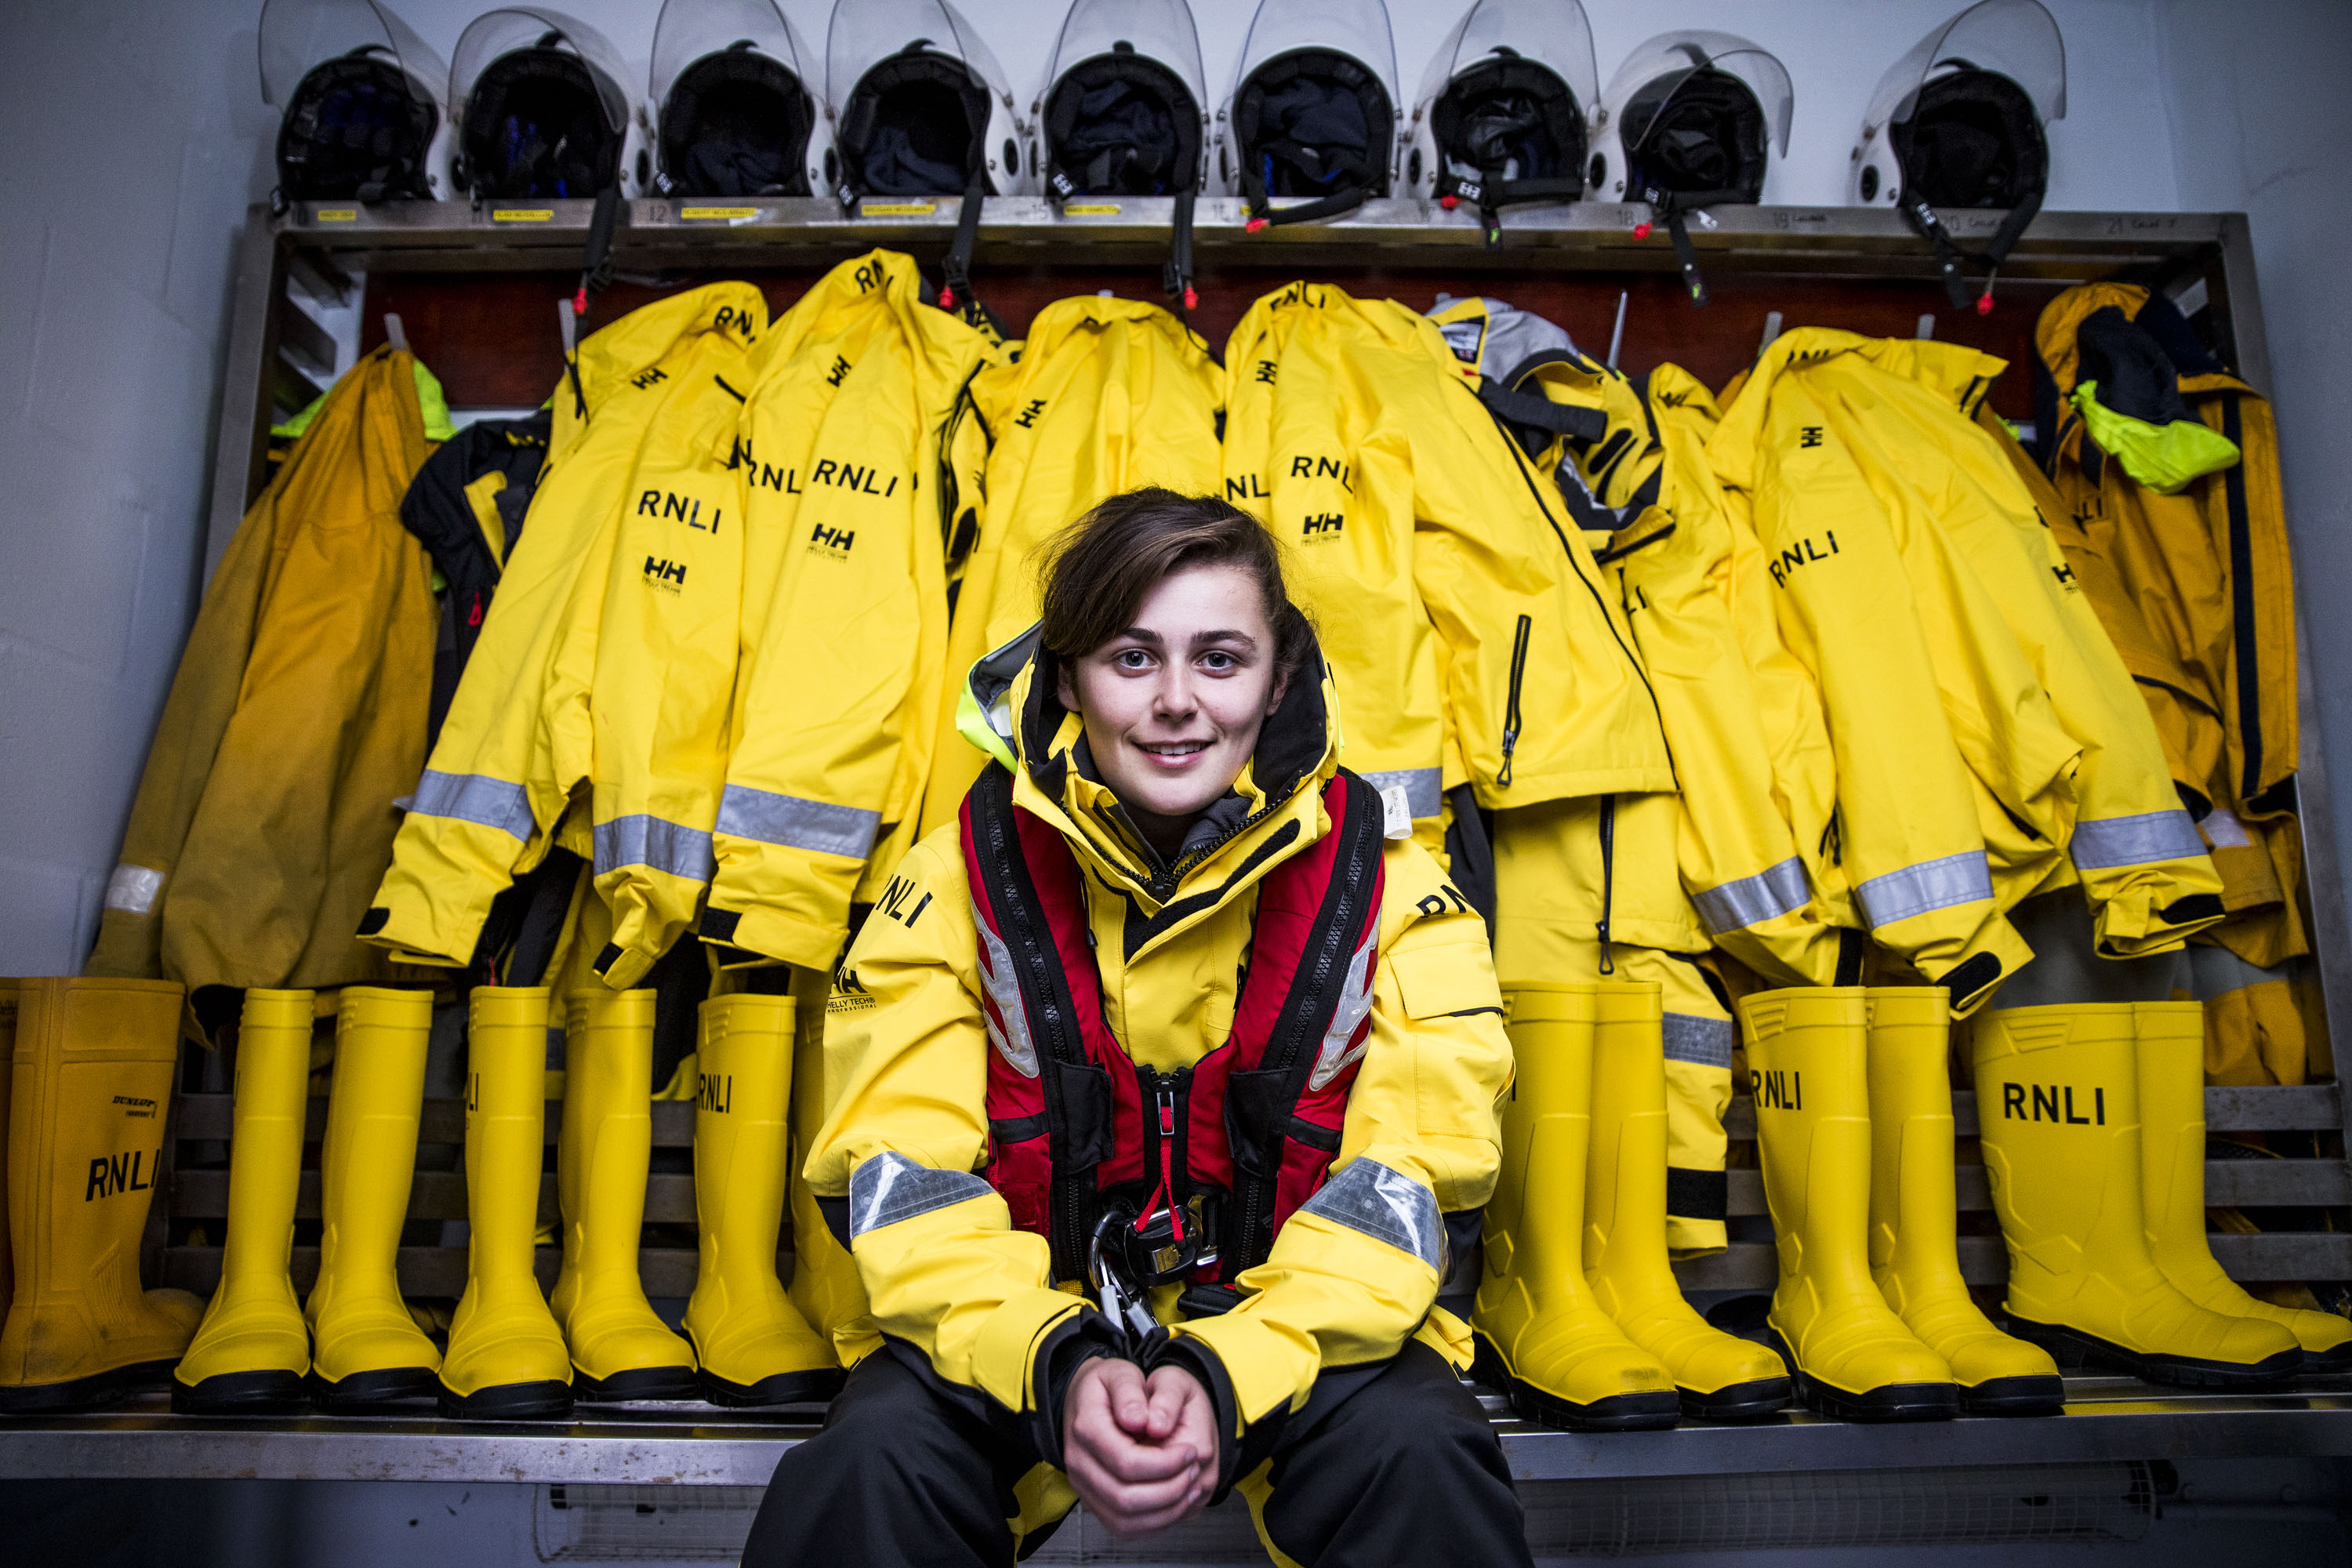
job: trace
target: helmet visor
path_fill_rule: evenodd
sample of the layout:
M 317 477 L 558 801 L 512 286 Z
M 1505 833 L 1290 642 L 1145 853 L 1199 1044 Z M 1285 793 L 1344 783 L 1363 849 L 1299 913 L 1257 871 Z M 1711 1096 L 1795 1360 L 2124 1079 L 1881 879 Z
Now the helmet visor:
M 961 63 L 982 83 L 991 97 L 1009 110 L 1013 104 L 1004 74 L 973 26 L 946 0 L 836 0 L 828 28 L 825 84 L 827 103 L 836 115 L 842 114 L 859 82 L 874 66 L 894 56 L 922 50 Z
M 629 117 L 625 68 L 612 44 L 597 30 L 554 9 L 540 6 L 515 6 L 488 11 L 468 25 L 459 40 L 452 64 L 450 102 L 464 102 L 484 72 L 500 58 L 526 50 L 545 49 L 577 57 L 588 68 L 608 130 L 617 136 L 625 132 Z
M 750 51 L 772 58 L 804 87 L 813 90 L 809 57 L 795 28 L 772 0 L 666 0 L 655 29 L 649 81 L 649 104 L 665 105 L 680 74 L 706 57 L 747 46 Z
M 1959 69 L 1975 69 L 2008 78 L 2027 96 L 2042 123 L 2063 118 L 2065 110 L 2065 67 L 2063 40 L 2056 23 L 2039 0 L 1981 0 L 1928 34 L 1884 75 L 1865 116 L 1864 141 L 1893 120 L 1908 119 L 1923 85 L 1932 77 Z
M 1636 48 L 1613 76 L 1607 95 L 1609 103 L 1628 105 L 1618 131 L 1628 152 L 1641 148 L 1653 127 L 1668 113 L 1677 94 L 1703 71 L 1711 70 L 1736 78 L 1753 96 L 1763 115 L 1765 131 L 1775 153 L 1786 157 L 1793 104 L 1793 91 L 1788 73 L 1778 58 L 1748 40 L 1721 32 L 1686 31 L 1662 35 Z
M 1312 49 L 1345 55 L 1358 62 L 1377 79 L 1393 107 L 1399 99 L 1394 45 L 1389 16 L 1382 0 L 1261 0 L 1245 38 L 1234 80 L 1235 92 L 1259 67 L 1286 53 Z M 1390 132 L 1381 127 L 1376 133 L 1385 142 Z
M 436 104 L 447 71 L 436 52 L 425 44 L 396 15 L 373 0 L 266 0 L 258 29 L 259 71 L 264 102 L 283 110 L 291 103 L 303 79 L 320 63 L 358 51 L 390 59 L 422 89 L 422 95 Z
M 1097 57 L 1132 53 L 1171 71 L 1192 95 L 1195 107 L 1207 104 L 1205 79 L 1195 21 L 1185 0 L 1074 0 L 1062 26 L 1046 71 L 1045 89 L 1047 94 L 1074 67 Z
M 1590 113 L 1598 91 L 1597 68 L 1589 20 L 1579 0 L 1476 0 L 1442 42 L 1423 79 L 1417 101 L 1417 111 L 1426 113 L 1435 100 L 1459 73 L 1489 59 L 1514 56 L 1545 65 L 1572 94 L 1580 113 Z

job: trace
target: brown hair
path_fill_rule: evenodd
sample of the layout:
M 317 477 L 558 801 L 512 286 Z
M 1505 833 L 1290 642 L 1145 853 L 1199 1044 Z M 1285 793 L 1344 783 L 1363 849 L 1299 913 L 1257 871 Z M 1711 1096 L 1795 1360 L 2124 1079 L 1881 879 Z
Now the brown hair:
M 1279 545 L 1257 521 L 1216 496 L 1188 497 L 1155 486 L 1108 498 L 1064 530 L 1045 554 L 1042 565 L 1042 637 L 1046 650 L 1068 661 L 1095 650 L 1129 626 L 1145 595 L 1160 581 L 1179 569 L 1229 564 L 1244 570 L 1256 582 L 1275 639 L 1274 666 L 1277 681 L 1297 678 L 1316 655 L 1313 626 L 1286 594 Z

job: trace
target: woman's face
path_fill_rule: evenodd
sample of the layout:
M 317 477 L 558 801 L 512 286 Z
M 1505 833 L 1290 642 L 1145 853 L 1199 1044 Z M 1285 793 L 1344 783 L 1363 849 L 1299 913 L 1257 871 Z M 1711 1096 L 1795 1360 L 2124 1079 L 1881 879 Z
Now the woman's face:
M 1174 850 L 1192 819 L 1228 791 L 1255 750 L 1263 720 L 1283 695 L 1276 676 L 1274 637 L 1255 579 L 1240 567 L 1218 564 L 1181 569 L 1162 579 L 1144 597 L 1130 626 L 1087 655 L 1059 668 L 1057 695 L 1065 707 L 1080 713 L 1091 752 L 1104 783 L 1115 792 L 1136 825 L 1164 853 Z

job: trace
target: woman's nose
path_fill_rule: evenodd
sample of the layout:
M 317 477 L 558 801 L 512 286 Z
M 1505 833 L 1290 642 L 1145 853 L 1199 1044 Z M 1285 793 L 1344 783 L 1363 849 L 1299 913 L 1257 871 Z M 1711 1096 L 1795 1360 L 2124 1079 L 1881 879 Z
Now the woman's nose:
M 1190 672 L 1181 666 L 1172 666 L 1163 669 L 1154 691 L 1155 712 L 1162 716 L 1180 719 L 1190 716 L 1197 707 L 1197 697 L 1193 690 Z

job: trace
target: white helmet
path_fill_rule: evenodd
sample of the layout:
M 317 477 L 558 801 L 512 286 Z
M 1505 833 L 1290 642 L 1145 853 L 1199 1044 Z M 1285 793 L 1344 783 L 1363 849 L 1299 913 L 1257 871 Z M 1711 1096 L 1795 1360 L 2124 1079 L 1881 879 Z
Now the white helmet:
M 1975 259 L 1986 268 L 1987 279 L 1975 308 L 1990 310 L 1994 274 L 2041 206 L 2050 173 L 2046 124 L 2065 115 L 2065 51 L 2058 25 L 2039 0 L 1980 0 L 1932 31 L 1886 72 L 1871 101 L 1850 163 L 1849 204 L 1899 210 L 1913 227 L 1935 244 L 1950 300 L 1963 309 L 1971 302 L 1960 263 Z M 1979 253 L 1963 252 L 1935 214 L 1938 207 L 2007 209 L 2009 216 Z
M 1489 245 L 1499 243 L 1501 208 L 1528 202 L 1573 202 L 1582 193 L 1588 121 L 1596 105 L 1597 72 L 1589 22 L 1579 0 L 1475 0 L 1438 47 L 1423 78 L 1412 118 L 1412 144 L 1403 172 L 1405 187 L 1450 209 L 1465 202 L 1477 207 Z
M 1185 0 L 1074 0 L 1061 27 L 1045 78 L 1029 112 L 1039 141 L 1034 159 L 1047 198 L 1057 205 L 1087 196 L 1168 195 L 1176 198 L 1171 256 L 1164 273 L 1168 292 L 1192 307 L 1191 242 L 1193 205 L 1207 174 L 1209 122 L 1204 76 L 1194 19 Z
M 1395 179 L 1403 117 L 1399 103 L 1392 34 L 1383 0 L 1261 0 L 1243 47 L 1233 89 L 1218 115 L 1219 177 L 1248 200 L 1247 229 L 1344 215 L 1370 197 L 1389 195 Z M 1313 198 L 1277 212 L 1270 204 L 1276 197 Z
M 547 6 L 521 5 L 489 10 L 468 25 L 459 38 L 452 65 L 449 100 L 457 126 L 452 188 L 475 198 L 593 198 L 613 190 L 623 199 L 637 195 L 650 176 L 638 115 L 626 87 L 629 76 L 613 45 L 593 27 Z
M 386 6 L 373 0 L 266 0 L 257 34 L 263 100 L 282 111 L 276 154 L 280 201 L 430 199 L 447 194 L 444 182 L 451 132 L 442 96 L 447 72 L 439 57 Z
M 1778 58 L 1749 40 L 1727 33 L 1696 30 L 1664 33 L 1639 46 L 1618 69 L 1602 97 L 1587 184 L 1599 200 L 1644 203 L 1667 222 L 1693 303 L 1706 304 L 1707 296 L 1685 228 L 1685 214 L 1713 205 L 1758 203 L 1774 154 L 1786 155 L 1794 98 L 1789 74 Z
M 653 139 L 656 171 L 652 184 L 663 195 L 709 197 L 804 196 L 827 188 L 822 167 L 831 131 L 819 108 L 814 58 L 774 0 L 666 0 L 654 33 L 648 101 L 656 108 Z

